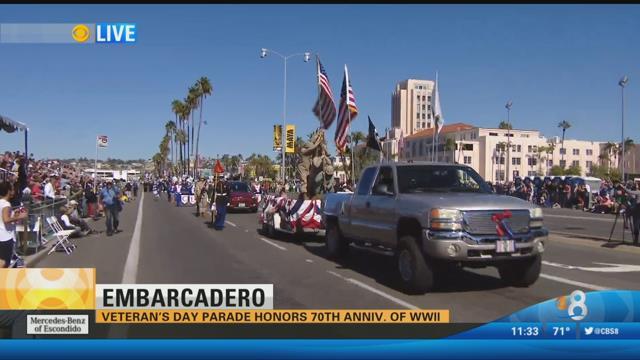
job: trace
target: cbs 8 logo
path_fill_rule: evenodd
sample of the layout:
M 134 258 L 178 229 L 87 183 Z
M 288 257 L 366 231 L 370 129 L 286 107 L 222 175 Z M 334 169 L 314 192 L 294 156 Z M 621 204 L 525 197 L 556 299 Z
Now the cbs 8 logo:
M 588 314 L 588 309 L 585 302 L 586 300 L 586 295 L 583 291 L 579 290 L 575 290 L 570 294 L 569 298 L 570 302 L 568 308 L 568 314 L 571 319 L 577 321 L 583 320 Z

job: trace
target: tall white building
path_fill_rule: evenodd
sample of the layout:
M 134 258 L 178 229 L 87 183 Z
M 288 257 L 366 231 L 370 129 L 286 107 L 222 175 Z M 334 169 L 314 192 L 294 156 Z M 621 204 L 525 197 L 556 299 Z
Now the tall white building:
M 579 166 L 583 176 L 589 173 L 591 166 L 598 164 L 601 146 L 601 142 L 565 139 L 563 148 L 559 137 L 546 138 L 538 130 L 529 130 L 482 128 L 463 123 L 455 123 L 444 125 L 439 136 L 437 151 L 438 161 L 466 164 L 474 168 L 485 180 L 494 182 L 511 181 L 517 176 L 547 175 L 555 164 L 565 168 Z M 405 138 L 401 160 L 418 160 L 431 161 L 433 153 L 433 129 L 425 129 Z M 507 156 L 508 133 L 510 133 L 511 153 Z M 510 173 L 507 179 L 507 161 L 510 161 Z M 537 151 L 541 148 L 554 150 Z
M 431 102 L 434 85 L 434 81 L 426 80 L 407 79 L 398 83 L 395 90 L 392 95 L 391 118 L 391 126 L 402 130 L 405 136 L 411 135 L 419 131 L 434 127 L 434 123 L 432 116 Z

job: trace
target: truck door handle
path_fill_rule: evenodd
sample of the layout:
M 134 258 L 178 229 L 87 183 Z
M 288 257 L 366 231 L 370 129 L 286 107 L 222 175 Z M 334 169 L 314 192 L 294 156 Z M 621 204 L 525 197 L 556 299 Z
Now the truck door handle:
M 367 208 L 370 208 L 371 205 L 369 201 L 367 201 L 365 205 L 366 205 Z

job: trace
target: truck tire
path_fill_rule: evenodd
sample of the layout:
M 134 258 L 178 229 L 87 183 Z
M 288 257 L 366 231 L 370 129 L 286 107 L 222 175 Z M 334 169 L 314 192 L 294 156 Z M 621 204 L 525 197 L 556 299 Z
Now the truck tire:
M 534 284 L 539 277 L 541 270 L 541 255 L 537 255 L 531 258 L 513 261 L 498 267 L 500 277 L 507 285 L 519 287 L 528 287 Z
M 415 238 L 409 235 L 400 238 L 396 254 L 396 258 L 399 274 L 404 288 L 408 293 L 423 294 L 434 289 L 435 279 L 433 264 L 427 262 Z
M 342 235 L 339 228 L 337 223 L 334 221 L 328 223 L 326 228 L 325 235 L 325 245 L 327 252 L 328 258 L 340 258 L 344 257 L 348 254 L 349 248 L 349 244 L 346 240 Z

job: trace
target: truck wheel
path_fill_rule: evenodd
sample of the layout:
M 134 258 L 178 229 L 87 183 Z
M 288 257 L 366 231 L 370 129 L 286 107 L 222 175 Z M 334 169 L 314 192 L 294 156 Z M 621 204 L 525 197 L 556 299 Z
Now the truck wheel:
M 423 294 L 433 289 L 435 284 L 433 266 L 426 261 L 414 237 L 412 236 L 403 236 L 399 241 L 396 258 L 401 281 L 406 291 L 412 293 Z
M 349 244 L 344 238 L 340 232 L 338 225 L 334 222 L 329 222 L 326 229 L 325 234 L 325 245 L 327 252 L 329 258 L 338 258 L 343 257 L 348 254 Z
M 501 278 L 507 285 L 519 287 L 529 287 L 537 281 L 541 271 L 541 255 L 530 258 L 521 260 L 517 260 L 498 267 L 499 274 Z

